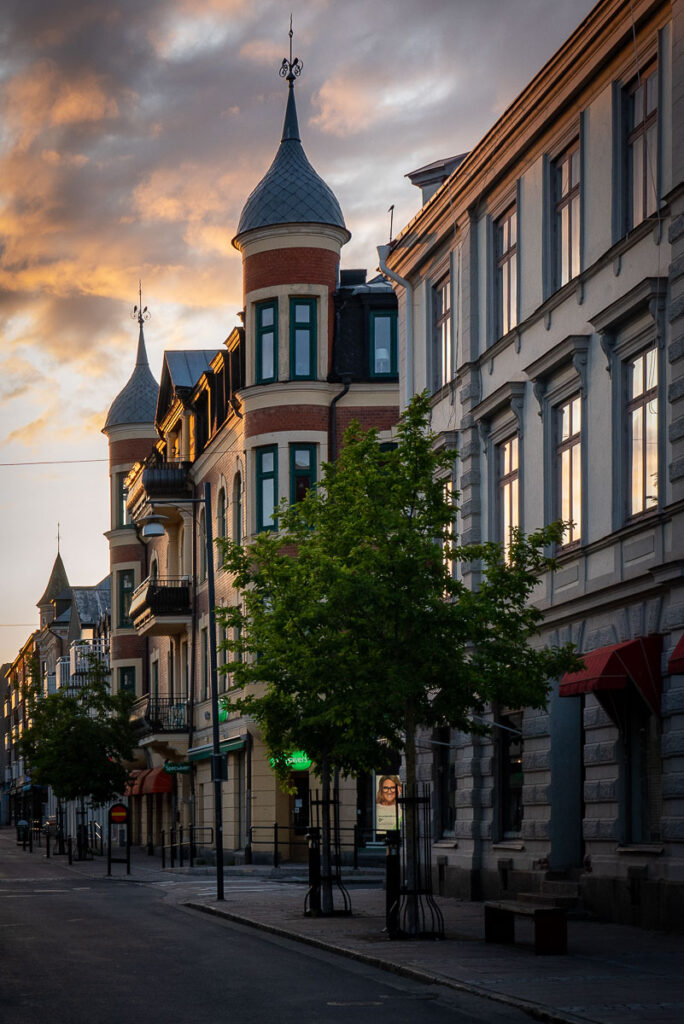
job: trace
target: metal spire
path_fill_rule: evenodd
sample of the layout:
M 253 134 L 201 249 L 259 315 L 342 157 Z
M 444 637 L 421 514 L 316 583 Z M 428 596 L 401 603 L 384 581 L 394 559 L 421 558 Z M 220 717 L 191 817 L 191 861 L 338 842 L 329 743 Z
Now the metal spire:
M 287 80 L 290 89 L 295 81 L 301 73 L 304 64 L 296 56 L 293 61 L 293 38 L 292 13 L 290 16 L 289 41 L 289 59 L 284 57 L 279 70 L 279 75 Z
M 150 319 L 151 315 L 148 311 L 148 306 L 142 307 L 142 299 L 141 282 L 139 279 L 139 305 L 135 305 L 131 314 L 131 318 L 136 319 L 142 329 L 142 327 L 144 322 L 146 322 Z

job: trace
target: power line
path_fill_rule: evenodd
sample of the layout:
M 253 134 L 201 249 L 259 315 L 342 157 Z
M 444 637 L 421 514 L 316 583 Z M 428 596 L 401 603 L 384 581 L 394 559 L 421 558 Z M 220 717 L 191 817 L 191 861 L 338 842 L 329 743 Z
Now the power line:
M 109 460 L 105 458 L 101 459 L 82 459 L 33 461 L 11 462 L 4 462 L 0 463 L 0 467 L 36 466 L 45 465 L 74 464 L 101 463 L 107 463 Z

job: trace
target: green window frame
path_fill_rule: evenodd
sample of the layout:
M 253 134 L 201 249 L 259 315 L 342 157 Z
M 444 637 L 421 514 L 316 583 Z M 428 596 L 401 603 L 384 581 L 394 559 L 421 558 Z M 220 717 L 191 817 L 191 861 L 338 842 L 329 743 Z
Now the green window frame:
M 302 499 L 308 490 L 316 485 L 316 445 L 308 444 L 291 443 L 289 447 L 290 479 L 290 503 L 293 504 Z
M 278 359 L 278 303 L 275 299 L 255 304 L 255 310 L 256 330 L 255 334 L 256 344 L 256 382 L 260 384 L 272 382 L 277 380 Z
M 277 530 L 277 520 L 272 516 L 278 503 L 278 475 L 277 468 L 278 451 L 276 445 L 256 449 L 257 519 L 256 527 L 257 532 L 272 531 Z
M 135 695 L 136 691 L 136 670 L 135 666 L 124 666 L 118 668 L 118 691 L 130 693 Z
M 313 298 L 290 298 L 290 379 L 316 379 L 317 331 L 317 300 Z
M 119 628 L 128 628 L 132 627 L 132 621 L 129 614 L 134 587 L 134 569 L 125 569 L 119 571 L 117 575 L 118 581 L 118 598 Z
M 376 378 L 396 377 L 398 373 L 397 342 L 397 316 L 396 311 L 379 310 L 370 312 L 370 376 Z

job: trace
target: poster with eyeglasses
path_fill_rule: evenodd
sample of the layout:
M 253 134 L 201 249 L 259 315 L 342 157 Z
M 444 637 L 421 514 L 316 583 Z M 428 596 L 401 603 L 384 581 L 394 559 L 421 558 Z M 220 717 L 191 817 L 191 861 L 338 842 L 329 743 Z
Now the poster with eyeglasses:
M 398 801 L 402 794 L 402 785 L 399 775 L 387 773 L 376 773 L 375 828 L 378 838 L 382 838 L 386 831 L 399 829 L 401 825 L 401 810 Z

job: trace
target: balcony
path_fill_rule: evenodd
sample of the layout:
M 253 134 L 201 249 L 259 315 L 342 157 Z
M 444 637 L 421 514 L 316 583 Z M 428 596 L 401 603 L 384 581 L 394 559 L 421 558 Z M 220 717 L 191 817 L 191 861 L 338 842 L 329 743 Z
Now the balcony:
M 189 475 L 190 463 L 178 462 L 168 462 L 152 466 L 148 466 L 143 469 L 141 482 L 144 493 L 148 501 L 153 501 L 157 499 L 183 499 L 192 496 L 192 486 Z
M 109 644 L 107 640 L 100 639 L 72 641 L 69 654 L 69 667 L 71 676 L 87 675 L 91 672 L 93 658 L 97 659 L 105 672 L 109 672 Z
M 167 636 L 182 633 L 190 626 L 192 612 L 190 579 L 186 576 L 180 577 L 149 577 L 140 584 L 133 593 L 129 613 L 129 617 L 140 636 Z
M 170 697 L 154 697 L 150 695 L 144 695 L 135 702 L 131 710 L 130 720 L 139 736 L 147 734 L 174 733 L 188 733 L 188 728 L 187 702 L 183 699 Z

